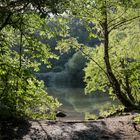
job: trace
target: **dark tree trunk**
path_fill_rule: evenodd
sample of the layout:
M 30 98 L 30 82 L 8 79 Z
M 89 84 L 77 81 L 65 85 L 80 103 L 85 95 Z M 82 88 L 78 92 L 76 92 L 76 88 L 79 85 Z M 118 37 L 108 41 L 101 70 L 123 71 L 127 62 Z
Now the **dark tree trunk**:
M 107 16 L 107 12 L 105 7 L 104 14 L 104 23 L 103 21 L 102 26 L 104 33 L 104 59 L 106 67 L 107 76 L 110 83 L 113 89 L 115 94 L 121 103 L 127 108 L 136 108 L 136 107 L 127 97 L 121 90 L 120 84 L 116 77 L 115 76 L 112 70 L 112 69 L 109 59 L 109 38 L 108 25 L 107 20 L 108 22 Z

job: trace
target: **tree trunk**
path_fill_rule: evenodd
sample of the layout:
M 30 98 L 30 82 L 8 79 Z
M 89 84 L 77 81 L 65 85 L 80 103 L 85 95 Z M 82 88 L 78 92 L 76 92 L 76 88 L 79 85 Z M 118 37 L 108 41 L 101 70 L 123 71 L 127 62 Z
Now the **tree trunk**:
M 107 12 L 108 11 L 104 10 L 105 11 L 104 13 L 105 19 L 104 17 L 104 22 L 102 24 L 103 29 L 104 33 L 104 59 L 106 67 L 107 76 L 110 83 L 113 89 L 115 94 L 121 103 L 127 108 L 136 108 L 136 107 L 127 97 L 121 90 L 119 81 L 118 81 L 113 72 L 112 69 L 109 59 L 109 38 L 108 25 L 107 20 L 108 22 L 107 16 Z

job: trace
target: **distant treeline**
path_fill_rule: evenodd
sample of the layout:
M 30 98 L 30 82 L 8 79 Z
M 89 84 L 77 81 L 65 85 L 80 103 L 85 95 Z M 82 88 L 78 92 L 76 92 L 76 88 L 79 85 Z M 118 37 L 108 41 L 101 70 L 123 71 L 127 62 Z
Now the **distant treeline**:
M 58 50 L 54 49 L 57 45 L 57 41 L 63 37 L 56 37 L 58 38 L 53 37 L 48 40 L 42 40 L 42 42 L 50 45 L 53 52 L 54 53 L 58 55 L 60 57 L 59 60 L 50 60 L 52 64 L 52 68 L 50 69 L 46 69 L 46 65 L 42 64 L 41 68 L 40 73 L 54 72 L 55 76 L 51 79 L 51 82 L 53 82 L 53 84 L 61 83 L 62 84 L 65 86 L 79 87 L 84 86 L 83 78 L 84 74 L 83 69 L 87 60 L 86 59 L 80 52 L 77 52 L 73 49 L 69 50 L 69 52 L 65 54 L 60 54 Z M 100 44 L 100 42 L 97 38 L 89 37 L 89 32 L 86 28 L 83 22 L 78 19 L 72 19 L 69 23 L 71 37 L 77 38 L 78 42 L 88 46 L 90 47 L 94 47 L 98 44 Z M 46 81 L 45 77 L 43 78 L 44 77 L 40 78 Z M 53 25 L 51 24 L 50 24 L 51 26 Z M 92 24 L 91 26 L 93 26 Z M 48 81 L 48 78 L 47 79 Z

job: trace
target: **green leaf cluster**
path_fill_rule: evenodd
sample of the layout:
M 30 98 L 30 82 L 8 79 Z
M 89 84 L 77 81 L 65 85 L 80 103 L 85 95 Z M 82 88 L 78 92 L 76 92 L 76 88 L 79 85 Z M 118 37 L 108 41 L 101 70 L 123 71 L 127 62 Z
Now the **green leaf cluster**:
M 112 32 L 110 35 L 110 46 L 109 50 L 110 56 L 110 61 L 113 71 L 119 82 L 121 86 L 121 90 L 127 95 L 126 86 L 126 79 L 131 89 L 131 93 L 132 95 L 135 99 L 135 103 L 138 104 L 140 103 L 139 89 L 140 85 L 140 49 L 139 44 L 140 46 L 139 34 L 140 36 L 139 27 L 139 21 L 137 21 L 127 26 L 124 27 L 126 28 L 121 28 Z M 108 81 L 107 76 L 102 69 L 101 69 L 91 60 L 87 63 L 87 67 L 85 69 L 85 81 L 87 84 L 85 91 L 88 93 L 98 90 L 97 89 L 104 91 L 104 92 L 108 92 L 114 97 L 113 90 L 109 82 Z M 99 47 L 93 48 L 89 48 L 92 53 L 90 54 L 92 58 L 94 58 L 99 65 L 105 70 L 104 59 L 104 51 L 102 43 Z
M 139 7 L 140 2 L 136 0 L 129 0 L 131 1 L 125 0 L 122 1 L 118 0 L 72 0 L 68 13 L 76 18 L 77 18 L 84 22 L 89 24 L 86 25 L 87 29 L 90 33 L 90 37 L 100 38 L 101 44 L 95 48 L 87 48 L 87 46 L 83 47 L 85 45 L 79 44 L 75 45 L 89 60 L 85 69 L 85 81 L 87 84 L 86 89 L 86 93 L 90 93 L 99 90 L 110 93 L 113 98 L 117 97 L 121 101 L 124 106 L 132 108 L 139 108 L 140 103 L 139 90 L 140 77 L 139 73 L 139 51 L 140 53 L 139 46 L 139 24 L 140 14 Z M 67 42 L 61 46 L 66 46 Z M 73 44 L 71 43 L 68 42 L 68 44 Z
M 57 59 L 58 57 L 51 52 L 49 45 L 46 45 L 41 42 L 41 38 L 44 38 L 44 34 L 37 36 L 36 33 L 39 32 L 46 32 L 44 26 L 46 23 L 45 19 L 39 18 L 41 17 L 33 12 L 25 13 L 20 14 L 16 14 L 12 16 L 13 21 L 19 20 L 14 25 L 10 24 L 4 27 L 0 32 L 0 114 L 1 118 L 16 117 L 40 118 L 55 119 L 55 114 L 56 110 L 60 105 L 58 100 L 47 94 L 42 81 L 37 80 L 34 74 L 35 72 L 39 71 L 41 63 L 47 64 L 47 67 L 51 67 L 50 59 Z
M 140 124 L 140 115 L 137 115 L 137 116 L 133 118 L 134 123 L 139 124 Z

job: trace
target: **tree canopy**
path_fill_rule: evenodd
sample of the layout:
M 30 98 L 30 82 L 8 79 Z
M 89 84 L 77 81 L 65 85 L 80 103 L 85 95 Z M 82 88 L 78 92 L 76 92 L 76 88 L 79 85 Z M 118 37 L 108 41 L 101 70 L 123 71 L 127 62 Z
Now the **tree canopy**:
M 26 116 L 34 118 L 41 117 L 55 118 L 55 109 L 60 106 L 60 103 L 55 99 L 47 94 L 44 87 L 43 82 L 37 80 L 34 73 L 39 71 L 41 63 L 47 64 L 46 65 L 51 68 L 50 59 L 57 59 L 58 57 L 52 53 L 49 44 L 44 44 L 40 41 L 43 39 L 48 39 L 56 35 L 60 37 L 61 41 L 57 44 L 59 49 L 64 52 L 73 47 L 84 55 L 89 61 L 85 70 L 85 82 L 87 83 L 86 90 L 88 92 L 92 92 L 96 90 L 102 90 L 110 93 L 113 97 L 117 97 L 122 104 L 127 108 L 135 109 L 139 109 L 140 103 L 139 91 L 140 81 L 139 68 L 140 70 L 139 53 L 140 55 L 139 44 L 140 46 L 139 37 L 140 25 L 139 21 L 140 17 L 140 4 L 139 0 L 70 0 L 72 1 L 64 0 L 22 0 L 24 1 L 16 0 L 2 0 L 0 3 L 0 107 L 0 116 Z M 95 38 L 101 41 L 100 45 L 95 48 L 90 48 L 83 44 L 78 42 L 76 38 L 70 36 L 68 24 L 66 22 L 71 16 L 82 22 L 88 30 L 90 38 Z M 50 17 L 55 14 L 63 14 L 60 17 L 52 18 L 52 22 L 50 22 Z M 53 23 L 57 26 L 48 26 L 48 23 Z
M 99 38 L 101 42 L 101 45 L 95 49 L 87 48 L 82 44 L 78 44 L 76 40 L 72 38 L 68 39 L 65 43 L 63 42 L 61 46 L 65 49 L 66 43 L 73 45 L 68 45 L 67 49 L 73 46 L 82 52 L 91 61 L 87 64 L 87 68 L 85 69 L 86 75 L 85 80 L 87 83 L 86 91 L 91 92 L 99 89 L 103 89 L 107 92 L 113 93 L 114 96 L 118 98 L 123 105 L 127 108 L 139 109 L 139 102 L 138 98 L 139 86 L 139 48 L 138 50 L 139 43 L 139 39 L 136 37 L 139 36 L 139 28 L 140 10 L 139 12 L 140 2 L 137 0 L 132 1 L 124 0 L 123 1 L 117 0 L 85 0 L 74 0 L 69 8 L 68 13 L 69 14 L 84 21 L 86 26 L 90 33 L 91 37 Z M 96 26 L 89 26 L 85 23 L 91 23 Z M 137 50 L 137 53 L 134 52 Z M 92 31 L 96 31 L 96 33 Z M 129 29 L 134 28 L 131 30 Z
M 4 0 L 0 2 L 0 113 L 1 117 L 18 117 L 43 118 L 50 118 L 54 119 L 55 117 L 56 108 L 60 106 L 58 100 L 48 95 L 46 92 L 43 82 L 36 79 L 34 72 L 39 71 L 41 63 L 47 64 L 47 68 L 51 66 L 50 59 L 57 59 L 57 56 L 52 53 L 49 45 L 43 44 L 36 34 L 39 32 L 41 38 L 47 37 L 46 34 L 46 30 L 50 28 L 47 25 L 47 21 L 51 13 L 56 14 L 62 12 L 66 5 L 66 1 L 62 1 L 52 0 L 54 1 L 46 0 L 22 0 L 24 1 L 16 0 Z M 54 34 L 52 30 L 49 30 L 47 33 Z

